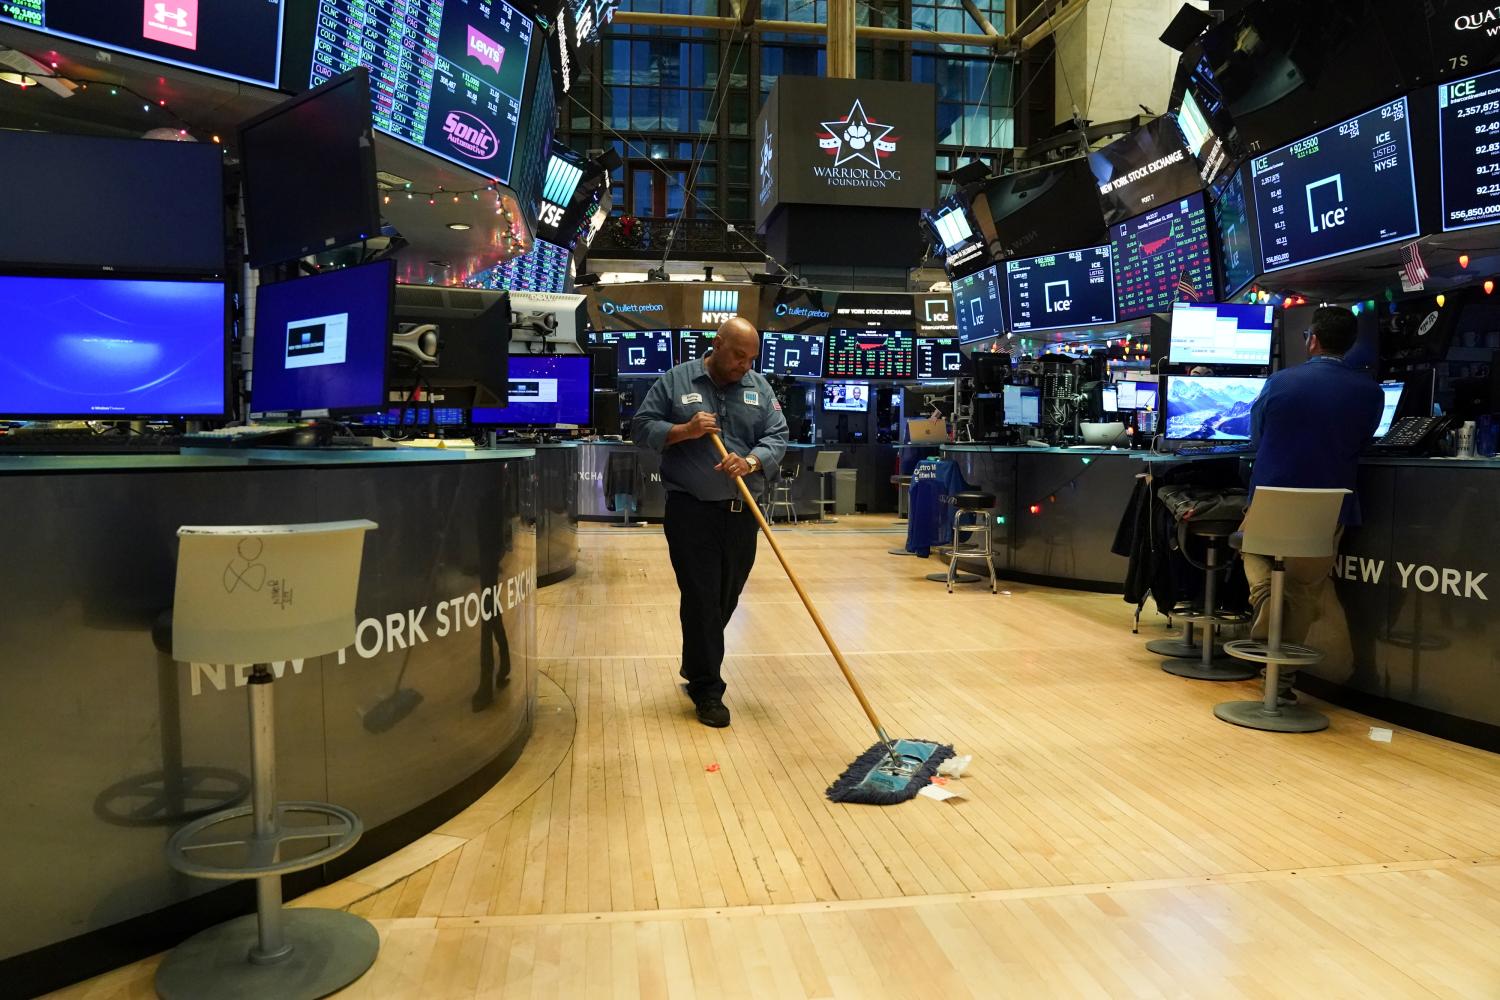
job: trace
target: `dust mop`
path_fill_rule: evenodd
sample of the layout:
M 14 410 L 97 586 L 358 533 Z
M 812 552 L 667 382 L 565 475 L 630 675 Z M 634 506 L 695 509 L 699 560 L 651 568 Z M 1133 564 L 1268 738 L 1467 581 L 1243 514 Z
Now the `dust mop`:
M 887 733 L 837 645 L 778 544 L 767 522 L 742 478 L 735 478 L 742 497 L 753 513 L 772 549 L 874 729 L 879 740 L 859 756 L 827 790 L 826 795 L 831 801 L 882 805 L 899 803 L 913 798 L 929 783 L 944 760 L 955 755 L 953 746 L 928 741 L 892 739 Z M 711 438 L 722 459 L 729 456 L 718 434 L 710 433 Z

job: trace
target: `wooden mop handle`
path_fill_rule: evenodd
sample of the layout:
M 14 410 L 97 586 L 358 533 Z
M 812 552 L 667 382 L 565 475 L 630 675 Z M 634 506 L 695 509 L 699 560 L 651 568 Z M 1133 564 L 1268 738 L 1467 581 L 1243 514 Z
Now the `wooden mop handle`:
M 845 678 L 883 743 L 888 739 L 877 715 L 810 598 L 803 588 L 797 576 L 784 555 L 760 509 L 750 492 L 742 477 L 734 477 L 743 499 L 749 506 L 782 567 L 807 610 Z M 710 436 L 722 459 L 728 457 L 728 453 L 717 432 L 710 432 Z

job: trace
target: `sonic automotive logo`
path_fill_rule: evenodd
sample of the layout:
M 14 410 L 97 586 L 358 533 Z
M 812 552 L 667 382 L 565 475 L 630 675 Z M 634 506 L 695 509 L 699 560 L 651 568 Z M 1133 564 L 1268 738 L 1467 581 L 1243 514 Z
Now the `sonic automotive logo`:
M 738 290 L 707 290 L 702 293 L 702 322 L 706 324 L 714 324 L 726 322 L 737 317 L 739 294 Z
M 821 130 L 816 135 L 823 152 L 834 157 L 833 166 L 817 166 L 813 168 L 815 176 L 825 179 L 833 187 L 853 187 L 882 188 L 901 181 L 901 171 L 882 167 L 882 159 L 895 154 L 898 139 L 890 137 L 896 126 L 882 124 L 873 120 L 865 113 L 860 100 L 856 99 L 842 120 L 820 122 Z M 845 164 L 868 164 L 851 166 Z
M 475 57 L 481 65 L 490 67 L 498 74 L 504 54 L 504 47 L 471 25 L 467 25 L 466 55 Z
M 461 153 L 471 159 L 485 160 L 495 157 L 499 147 L 498 138 L 484 121 L 466 112 L 460 111 L 450 111 L 444 120 L 443 131 L 452 145 Z

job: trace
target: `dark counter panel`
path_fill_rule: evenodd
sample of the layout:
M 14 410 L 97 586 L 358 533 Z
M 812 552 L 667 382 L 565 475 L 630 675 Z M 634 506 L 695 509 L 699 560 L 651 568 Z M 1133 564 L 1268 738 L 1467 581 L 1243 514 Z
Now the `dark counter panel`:
M 536 498 L 537 520 L 537 561 L 539 586 L 548 586 L 566 579 L 576 572 L 578 554 L 579 446 L 571 444 L 537 446 L 537 483 Z

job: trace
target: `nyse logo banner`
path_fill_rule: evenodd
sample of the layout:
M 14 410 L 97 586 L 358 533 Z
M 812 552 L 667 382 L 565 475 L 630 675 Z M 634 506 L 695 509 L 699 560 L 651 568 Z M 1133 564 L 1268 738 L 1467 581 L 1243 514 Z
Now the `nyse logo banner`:
M 702 293 L 701 321 L 705 324 L 717 325 L 738 317 L 739 290 L 707 290 Z

